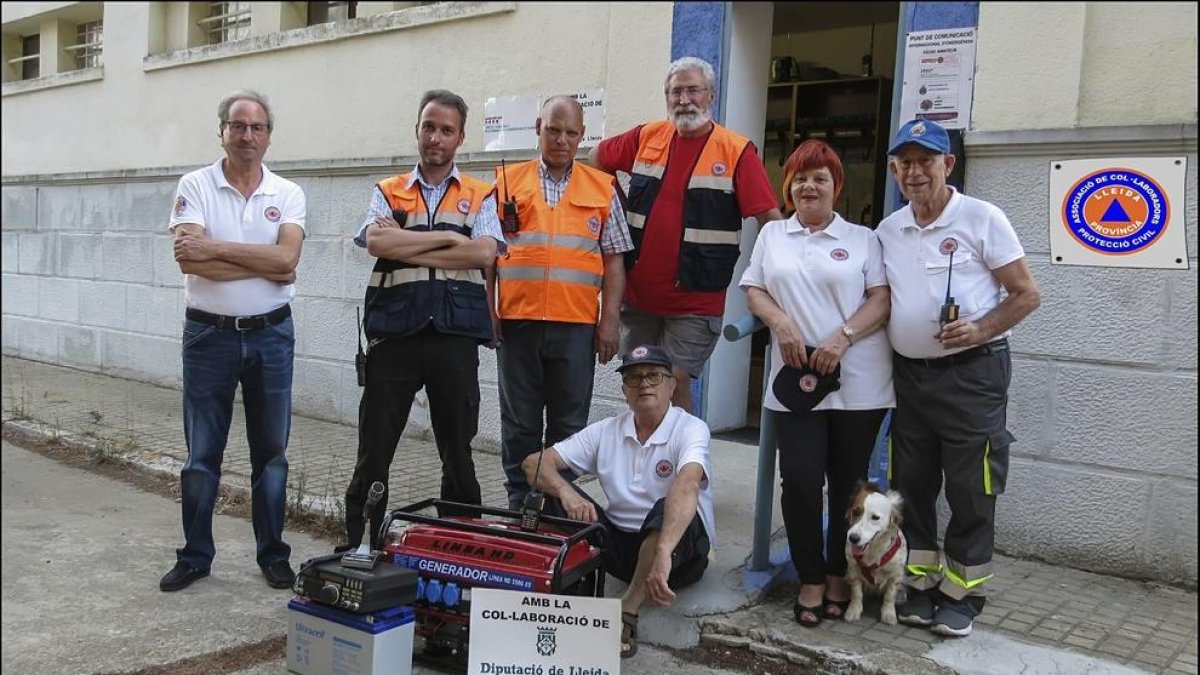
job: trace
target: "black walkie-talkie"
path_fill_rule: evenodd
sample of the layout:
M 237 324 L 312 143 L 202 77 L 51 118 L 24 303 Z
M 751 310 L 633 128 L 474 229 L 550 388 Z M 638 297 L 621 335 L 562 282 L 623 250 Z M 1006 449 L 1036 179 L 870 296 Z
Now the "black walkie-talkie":
M 364 350 L 362 338 L 363 332 L 363 323 L 360 309 L 356 307 L 356 335 L 358 348 L 355 357 L 355 366 L 358 386 L 362 387 L 366 385 L 367 377 L 367 356 Z
M 519 229 L 519 224 L 516 201 L 511 196 L 507 182 L 507 175 L 505 162 L 503 158 L 501 161 L 501 172 L 503 176 L 505 199 L 503 202 L 503 213 L 501 221 L 504 233 L 509 234 L 515 234 Z
M 951 280 L 953 265 L 954 250 L 951 250 L 948 268 L 947 283 L 945 299 L 940 311 L 939 320 L 940 327 L 957 320 L 959 316 L 959 308 L 951 294 Z
M 544 456 L 544 450 L 539 456 L 535 472 L 534 480 L 530 492 L 525 499 L 522 510 L 520 527 L 523 531 L 536 532 L 539 526 L 541 514 L 544 504 L 544 494 L 537 488 L 541 463 Z

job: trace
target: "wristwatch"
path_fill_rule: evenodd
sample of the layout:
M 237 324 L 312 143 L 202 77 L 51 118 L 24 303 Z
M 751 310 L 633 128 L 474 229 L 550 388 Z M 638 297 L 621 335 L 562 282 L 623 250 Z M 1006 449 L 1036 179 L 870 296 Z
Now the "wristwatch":
M 846 338 L 851 345 L 854 343 L 855 331 L 847 325 L 845 324 L 841 326 L 841 332 Z

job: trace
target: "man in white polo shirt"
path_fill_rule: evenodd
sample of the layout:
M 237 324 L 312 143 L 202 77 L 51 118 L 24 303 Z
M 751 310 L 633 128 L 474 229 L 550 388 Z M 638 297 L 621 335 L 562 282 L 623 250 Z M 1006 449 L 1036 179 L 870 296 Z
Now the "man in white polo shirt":
M 930 120 L 912 120 L 901 127 L 890 148 L 890 169 L 909 204 L 882 221 L 877 230 L 892 298 L 888 335 L 895 353 L 893 364 L 896 404 L 891 433 L 893 483 L 905 498 L 904 530 L 909 544 L 906 578 L 909 599 L 896 610 L 900 622 L 931 627 L 935 633 L 965 637 L 985 602 L 984 583 L 991 578 L 996 496 L 1004 491 L 1011 438 L 1006 428 L 1006 407 L 1011 365 L 1008 343 L 1009 330 L 1040 305 L 1040 295 L 1013 227 L 998 206 L 961 194 L 945 183 L 955 164 L 946 130 Z M 945 566 L 939 555 L 936 501 L 944 478 L 951 515 L 944 537 Z
M 290 430 L 294 335 L 290 304 L 305 231 L 306 199 L 300 187 L 270 172 L 261 161 L 269 145 L 274 119 L 266 98 L 256 92 L 242 90 L 225 97 L 218 106 L 218 134 L 226 157 L 180 178 L 169 226 L 174 235 L 174 256 L 185 276 L 186 319 L 182 339 L 182 365 L 184 420 L 188 457 L 181 471 L 182 510 L 185 545 L 176 551 L 177 563 L 160 581 L 161 591 L 177 591 L 208 575 L 215 552 L 212 519 L 236 390 L 241 384 L 251 463 L 252 524 L 257 544 L 256 559 L 269 586 L 290 589 L 295 576 L 289 564 L 290 548 L 282 539 L 288 469 L 285 452 Z
M 655 344 L 633 347 L 618 369 L 630 411 L 589 425 L 574 435 L 526 458 L 522 464 L 530 484 L 559 500 L 569 518 L 603 524 L 608 535 L 603 557 L 606 572 L 630 584 L 622 600 L 622 658 L 637 653 L 636 634 L 639 608 L 647 598 L 657 606 L 668 606 L 675 598 L 674 590 L 697 582 L 707 568 L 709 551 L 715 540 L 709 456 L 710 432 L 705 422 L 670 404 L 677 383 L 667 353 Z M 603 510 L 558 473 L 565 469 L 596 476 L 609 503 Z

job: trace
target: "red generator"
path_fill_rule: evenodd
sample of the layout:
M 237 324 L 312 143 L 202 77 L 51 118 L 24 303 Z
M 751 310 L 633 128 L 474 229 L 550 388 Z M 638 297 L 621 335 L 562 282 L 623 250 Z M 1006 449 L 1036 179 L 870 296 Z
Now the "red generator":
M 521 512 L 510 510 L 429 499 L 389 512 L 383 524 L 386 558 L 394 565 L 418 572 L 417 596 L 413 605 L 416 636 L 424 641 L 423 649 L 415 644 L 414 655 L 459 666 L 465 665 L 468 646 L 472 588 L 489 588 L 564 595 L 603 597 L 604 585 L 601 551 L 593 542 L 602 541 L 604 531 L 602 525 L 542 515 L 535 528 L 521 528 Z M 466 515 L 440 516 L 422 513 L 431 510 Z M 393 534 L 392 527 L 403 520 L 411 524 Z

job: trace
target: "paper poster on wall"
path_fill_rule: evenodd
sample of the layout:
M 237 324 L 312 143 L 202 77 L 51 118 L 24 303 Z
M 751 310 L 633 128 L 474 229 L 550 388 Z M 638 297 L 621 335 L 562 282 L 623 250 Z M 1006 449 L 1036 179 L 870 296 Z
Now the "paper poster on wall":
M 971 27 L 913 32 L 907 35 L 904 76 L 900 113 L 901 122 L 917 118 L 933 120 L 949 129 L 966 129 L 969 124 L 972 104 L 977 28 Z
M 1173 269 L 1188 269 L 1185 219 L 1186 157 L 1126 157 L 1051 161 L 1049 165 L 1049 240 L 1052 264 L 1111 267 Z
M 536 95 L 523 95 L 487 98 L 484 103 L 484 149 L 488 151 L 503 150 L 527 150 L 536 148 L 535 121 L 538 115 L 539 101 Z
M 587 147 L 595 145 L 604 138 L 606 117 L 603 89 L 574 92 L 569 94 L 579 102 L 583 109 L 585 130 L 585 136 L 581 143 L 581 147 Z
M 471 597 L 471 615 L 467 674 L 472 675 L 494 675 L 500 673 L 540 673 L 544 675 L 615 674 L 620 672 L 620 599 L 543 594 L 494 589 L 474 588 Z

